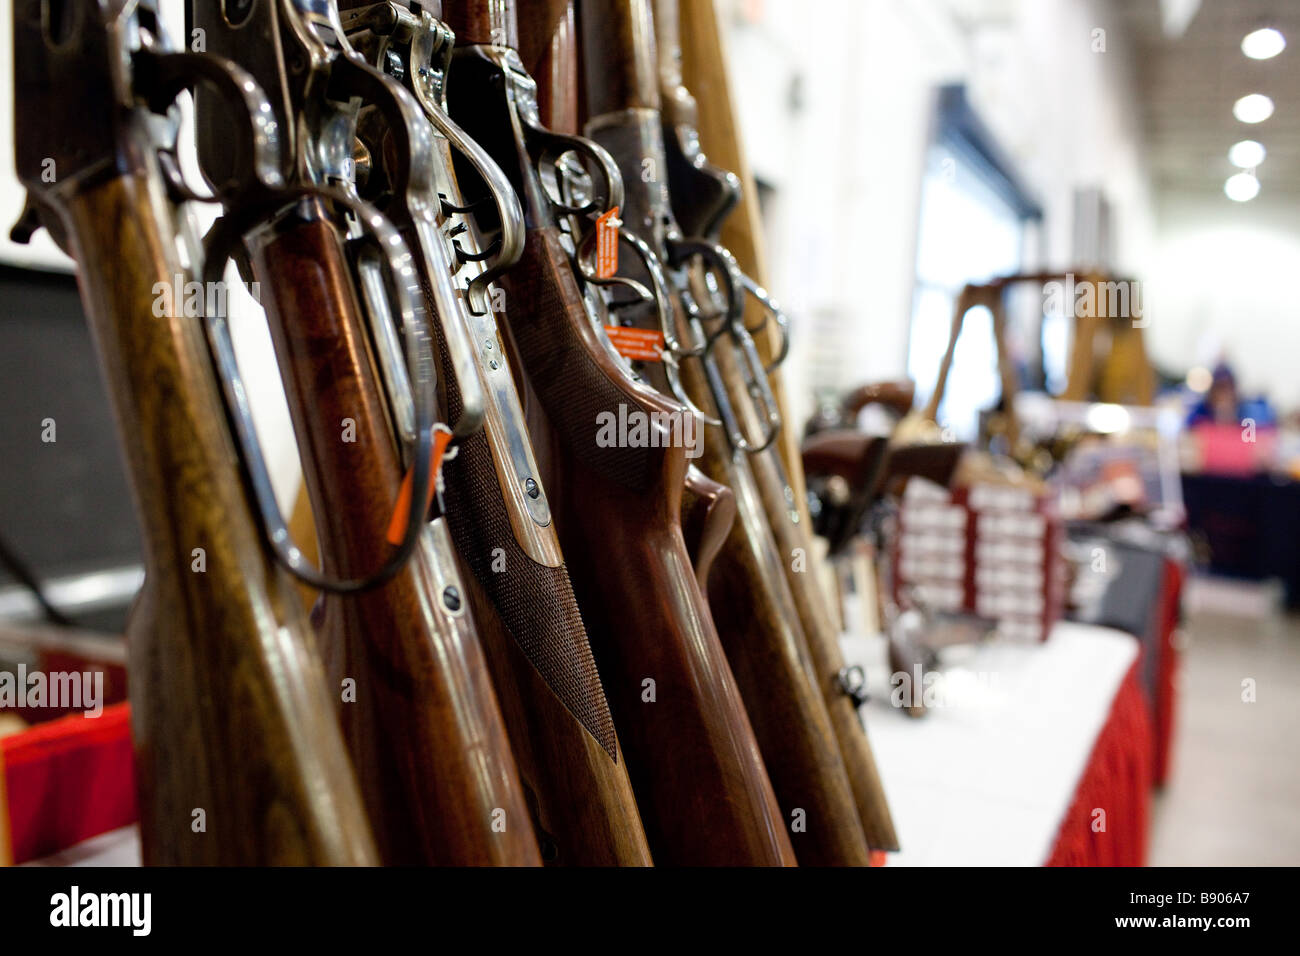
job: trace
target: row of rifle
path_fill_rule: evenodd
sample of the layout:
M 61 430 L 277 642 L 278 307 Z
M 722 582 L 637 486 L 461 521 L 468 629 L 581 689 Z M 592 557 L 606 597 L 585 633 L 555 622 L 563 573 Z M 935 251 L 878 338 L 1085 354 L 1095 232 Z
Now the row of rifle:
M 754 335 L 785 335 L 781 312 L 718 242 L 719 225 L 738 200 L 739 180 L 705 160 L 679 65 L 677 0 L 500 0 L 192 0 L 182 52 L 171 49 L 154 0 L 15 0 L 16 164 L 30 200 L 16 238 L 44 226 L 77 261 L 83 298 L 114 411 L 145 542 L 146 582 L 127 625 L 143 859 L 156 864 L 867 865 L 872 851 L 896 849 L 892 825 L 839 647 L 832 609 L 811 566 L 816 553 L 776 442 L 781 418 Z M 238 270 L 265 310 L 295 432 L 314 531 L 284 517 L 259 443 L 227 318 L 209 292 Z M 200 310 L 156 307 L 178 279 L 201 284 Z M 191 101 L 200 185 L 183 147 Z M 206 205 L 219 215 L 201 234 L 194 213 Z M 308 615 L 295 584 L 320 593 Z

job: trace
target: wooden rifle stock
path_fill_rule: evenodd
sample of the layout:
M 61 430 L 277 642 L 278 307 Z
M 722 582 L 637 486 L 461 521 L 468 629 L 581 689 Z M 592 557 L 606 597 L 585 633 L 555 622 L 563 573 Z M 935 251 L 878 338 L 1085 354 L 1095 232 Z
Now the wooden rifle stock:
M 79 263 L 79 285 L 120 438 L 144 545 L 145 583 L 127 625 L 139 825 L 145 864 L 371 864 L 379 860 L 305 619 L 285 574 L 274 564 L 250 499 L 201 320 L 177 307 L 178 285 L 199 278 L 201 259 L 188 220 L 167 200 L 155 136 L 143 106 L 146 96 L 166 94 L 137 75 L 167 55 L 141 47 L 156 24 L 137 7 L 79 1 L 64 5 L 63 35 L 54 40 L 39 5 L 14 7 L 15 168 L 39 219 Z M 25 217 L 15 236 L 29 234 L 35 223 Z M 42 174 L 57 165 L 57 182 Z M 177 58 L 183 73 L 194 61 Z
M 560 865 L 649 865 L 652 861 L 631 783 L 550 512 L 550 486 L 539 469 L 541 454 L 530 445 L 516 375 L 496 315 L 443 314 L 438 329 L 441 387 L 449 421 L 461 417 L 464 400 L 456 374 L 452 322 L 469 324 L 470 372 L 478 378 L 485 395 L 483 429 L 461 441 L 458 455 L 445 472 L 448 522 L 466 573 L 464 578 L 498 691 L 545 862 Z M 513 11 L 493 3 L 490 10 L 460 4 L 468 39 L 514 36 Z M 468 208 L 457 179 L 448 141 L 436 138 L 438 191 L 455 207 Z M 471 229 L 460 233 L 455 244 L 474 255 L 486 248 Z M 415 47 L 394 39 L 391 49 L 409 61 Z M 421 272 L 427 298 L 433 303 L 434 276 Z M 410 225 L 402 228 L 413 247 L 424 241 Z M 408 76 L 433 64 L 409 64 Z M 459 73 L 448 88 L 455 92 L 464 82 Z M 433 26 L 418 19 L 416 30 Z M 437 266 L 432 254 L 423 260 Z
M 702 470 L 711 478 L 733 489 L 739 517 L 714 563 L 708 590 L 719 632 L 755 730 L 779 802 L 793 825 L 802 822 L 806 830 L 795 829 L 791 837 L 799 862 L 817 865 L 868 865 L 870 856 L 827 709 L 811 678 L 813 670 L 796 608 L 746 456 L 733 452 L 722 432 L 707 428 Z M 667 259 L 661 228 L 671 215 L 657 195 L 660 185 L 642 182 L 643 159 L 665 174 L 653 21 L 646 0 L 621 0 L 611 3 L 587 3 L 580 6 L 589 134 L 613 153 L 625 177 L 625 227 L 639 235 Z M 709 400 L 702 370 L 689 361 L 682 377 L 698 404 Z M 714 356 L 730 350 L 725 334 L 712 346 Z
M 816 561 L 809 518 L 789 477 L 791 469 L 782 460 L 780 436 L 770 448 L 749 457 L 750 468 L 784 571 L 810 657 L 813 678 L 825 702 L 867 840 L 872 849 L 897 851 L 897 839 L 872 753 L 854 701 L 843 688 L 840 676 L 846 669 L 829 600 L 811 563 Z M 698 105 L 682 82 L 677 0 L 655 0 L 655 25 L 658 44 L 658 72 L 667 123 L 694 131 Z M 749 402 L 743 400 L 746 389 L 734 350 L 726 341 L 715 351 L 722 375 L 743 412 L 753 410 Z M 699 221 L 719 224 L 716 215 L 726 216 L 731 206 L 722 201 L 717 210 L 699 210 Z
M 506 731 L 472 619 L 462 605 L 463 587 L 454 564 L 443 518 L 427 526 L 408 565 L 380 586 L 355 594 L 324 593 L 313 614 L 333 687 L 352 679 L 356 698 L 340 702 L 339 713 L 384 860 L 395 864 L 522 865 L 541 863 Z M 261 286 L 296 432 L 325 572 L 342 577 L 361 577 L 382 564 L 392 547 L 384 537 L 395 503 L 402 472 L 385 402 L 336 227 L 320 210 L 308 208 L 273 225 L 253 242 L 253 266 Z
M 537 79 L 539 113 L 546 128 L 561 133 L 576 134 L 580 126 L 581 94 L 577 68 L 578 56 L 575 12 L 571 0 L 536 0 L 524 5 L 530 15 L 520 25 L 520 56 L 528 70 Z M 693 465 L 688 465 L 682 501 L 682 531 L 700 587 L 706 589 L 709 570 L 735 519 L 735 499 L 727 487 L 711 480 Z
M 523 260 L 504 278 L 512 345 L 526 374 L 535 444 L 545 450 L 555 519 L 616 718 L 652 850 L 660 865 L 793 864 L 794 858 L 742 704 L 692 572 L 680 526 L 679 502 L 687 468 L 683 447 L 610 447 L 596 438 L 601 415 L 656 415 L 682 426 L 683 409 L 631 380 L 616 362 L 586 312 L 571 262 L 549 208 L 528 208 L 530 224 Z M 499 143 L 497 159 L 525 197 L 539 194 L 523 181 L 538 174 L 515 153 L 518 145 L 498 133 L 510 119 L 503 101 L 476 99 L 492 85 L 476 74 L 478 82 L 450 89 L 453 112 L 480 141 Z M 457 70 L 474 70 L 469 54 Z M 550 98 L 558 110 L 562 96 Z
M 145 544 L 146 582 L 128 624 L 132 713 L 143 860 L 147 864 L 298 865 L 369 864 L 379 861 L 321 668 L 292 588 L 272 563 L 249 504 L 199 321 L 185 316 L 155 318 L 156 284 L 169 287 L 183 271 L 155 201 L 160 189 L 145 171 L 105 178 L 67 198 L 65 215 L 93 336 L 113 404 Z M 199 809 L 207 828 L 194 829 Z
M 735 522 L 737 512 L 734 493 L 724 485 L 710 479 L 693 465 L 688 468 L 681 506 L 683 532 L 700 587 L 707 593 L 708 581 L 713 562 L 721 550 Z

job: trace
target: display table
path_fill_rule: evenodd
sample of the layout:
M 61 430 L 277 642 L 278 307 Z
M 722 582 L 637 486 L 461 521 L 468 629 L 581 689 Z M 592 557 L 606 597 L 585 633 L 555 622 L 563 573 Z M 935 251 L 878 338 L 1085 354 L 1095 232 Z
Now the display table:
M 889 857 L 889 865 L 1138 865 L 1144 860 L 1152 759 L 1151 720 L 1137 680 L 1138 642 L 1121 631 L 1062 621 L 1044 644 L 992 644 L 946 651 L 941 703 L 917 720 L 890 706 L 885 641 L 878 637 L 845 639 L 846 658 L 867 668 L 872 698 L 864 708 L 871 739 L 903 850 Z M 140 859 L 136 828 L 121 826 L 134 818 L 127 709 L 122 704 L 92 723 L 91 734 L 70 737 L 55 724 L 9 750 L 10 813 L 24 823 L 15 829 L 15 860 L 48 864 L 129 865 Z M 14 803 L 14 784 L 25 794 Z
M 889 865 L 948 865 L 1141 864 L 1145 856 L 1147 808 L 1151 783 L 1152 726 L 1136 678 L 1137 641 L 1121 631 L 1061 621 L 1042 645 L 996 643 L 946 650 L 941 704 L 916 720 L 891 705 L 884 638 L 846 637 L 845 657 L 867 669 L 870 701 L 864 706 L 870 737 L 903 850 L 889 857 Z

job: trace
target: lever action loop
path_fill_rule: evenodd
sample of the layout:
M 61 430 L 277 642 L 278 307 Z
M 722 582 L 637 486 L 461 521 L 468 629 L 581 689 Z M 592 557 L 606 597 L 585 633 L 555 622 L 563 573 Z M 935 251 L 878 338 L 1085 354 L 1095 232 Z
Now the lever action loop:
M 443 200 L 437 195 L 433 133 L 417 100 L 392 78 L 379 71 L 348 46 L 334 60 L 330 69 L 330 93 L 343 103 L 357 98 L 381 117 L 394 141 L 387 172 L 393 189 L 386 211 L 398 227 L 414 236 L 414 274 L 424 277 L 432 304 L 441 319 L 445 340 L 462 399 L 461 415 L 450 426 L 456 438 L 464 438 L 482 427 L 485 397 L 473 364 L 472 346 L 460 313 L 461 305 L 451 281 L 452 266 L 443 247 L 437 222 Z M 425 301 L 417 278 L 412 301 Z M 486 290 L 469 293 L 482 299 Z
M 688 318 L 688 326 L 697 344 L 687 348 L 681 344 L 671 305 L 669 285 L 661 264 L 646 242 L 634 234 L 620 229 L 620 237 L 632 248 L 651 279 L 652 291 L 636 280 L 617 277 L 602 279 L 588 274 L 587 259 L 582 255 L 578 256 L 579 268 L 585 280 L 598 284 L 617 284 L 630 286 L 644 294 L 655 305 L 657 320 L 663 334 L 665 346 L 661 353 L 666 377 L 672 395 L 703 423 L 714 427 L 727 427 L 725 421 L 735 421 L 726 392 L 710 394 L 720 411 L 717 417 L 708 414 L 693 401 L 681 380 L 681 359 L 703 357 L 707 347 L 705 334 L 695 317 Z M 589 247 L 594 247 L 594 229 L 580 248 L 580 254 Z
M 227 264 L 240 250 L 246 235 L 277 218 L 298 201 L 319 197 L 353 214 L 360 224 L 374 233 L 391 290 L 397 304 L 406 341 L 408 371 L 415 386 L 416 437 L 412 480 L 423 488 L 431 472 L 435 387 L 429 328 L 415 310 L 412 286 L 401 277 L 414 275 L 409 251 L 394 227 L 374 209 L 340 189 L 313 186 L 286 187 L 278 168 L 279 144 L 277 127 L 264 92 L 249 73 L 216 56 L 187 53 L 162 53 L 144 48 L 133 54 L 133 82 L 153 112 L 166 115 L 179 93 L 204 83 L 225 99 L 246 122 L 234 125 L 245 166 L 233 169 L 225 182 L 217 184 L 215 195 L 229 209 L 239 210 L 217 219 L 205 242 L 203 280 L 208 285 L 221 281 Z M 339 593 L 353 593 L 380 585 L 399 571 L 413 551 L 423 527 L 424 515 L 413 511 L 401 544 L 377 572 L 361 578 L 338 579 L 313 566 L 294 542 L 279 507 L 252 420 L 248 396 L 236 360 L 227 317 L 221 314 L 204 315 L 205 328 L 226 403 L 240 446 L 243 467 L 259 509 L 263 530 L 277 560 L 292 574 L 317 589 Z
M 761 304 L 766 314 L 776 322 L 780 340 L 780 344 L 773 357 L 771 362 L 765 365 L 765 371 L 770 374 L 776 370 L 783 363 L 789 352 L 789 319 L 777 303 L 764 288 L 756 283 L 749 275 L 741 272 L 743 289 Z M 758 327 L 748 330 L 755 334 L 765 326 L 763 321 Z
M 253 423 L 248 397 L 235 355 L 226 315 L 204 315 L 207 334 L 222 384 L 226 407 L 237 435 L 247 475 L 260 512 L 264 531 L 278 561 L 297 578 L 319 590 L 340 594 L 355 593 L 381 585 L 400 571 L 412 554 L 425 525 L 426 514 L 411 508 L 401 542 L 378 570 L 360 578 L 336 578 L 313 565 L 296 544 L 278 504 Z M 405 341 L 409 375 L 414 385 L 415 437 L 411 477 L 414 488 L 427 487 L 432 471 L 436 373 L 433 367 L 431 335 L 422 312 L 414 308 L 418 285 L 412 288 L 410 277 L 414 276 L 411 254 L 395 228 L 377 210 L 339 189 L 311 186 L 275 191 L 277 213 L 296 199 L 321 198 L 350 211 L 361 224 L 375 233 L 384 271 L 397 306 Z M 239 250 L 247 234 L 268 220 L 269 205 L 265 201 L 250 214 L 218 219 L 206 238 L 203 276 L 205 284 L 221 280 L 227 263 Z
M 725 388 L 711 352 L 725 333 L 739 351 L 741 366 L 746 391 L 760 422 L 758 437 L 751 437 L 739 424 L 734 413 L 719 406 L 729 441 L 734 450 L 755 454 L 765 450 L 775 441 L 781 426 L 780 411 L 767 379 L 767 374 L 748 328 L 744 325 L 742 292 L 746 290 L 746 279 L 729 250 L 708 240 L 668 238 L 667 247 L 671 266 L 684 269 L 692 258 L 703 259 L 704 271 L 719 278 L 719 290 L 726 303 L 718 327 L 707 335 L 705 354 L 702 358 L 710 391 L 716 403 L 719 394 L 725 394 Z M 689 314 L 698 322 L 701 314 L 698 303 L 684 290 L 681 297 Z

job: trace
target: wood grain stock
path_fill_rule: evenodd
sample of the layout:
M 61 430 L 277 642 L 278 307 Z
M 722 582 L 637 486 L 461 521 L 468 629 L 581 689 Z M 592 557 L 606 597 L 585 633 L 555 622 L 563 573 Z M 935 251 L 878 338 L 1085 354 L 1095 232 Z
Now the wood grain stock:
M 560 10 L 548 34 L 537 13 L 548 12 L 555 0 L 522 0 L 521 58 L 532 76 L 537 80 L 539 113 L 543 125 L 556 132 L 573 133 L 580 128 L 580 93 L 577 71 L 577 31 L 575 11 L 570 0 L 559 0 Z M 535 12 L 533 8 L 546 8 Z
M 620 741 L 616 736 L 584 623 L 553 524 L 539 528 L 527 514 L 510 513 L 517 506 L 501 489 L 502 475 L 514 473 L 500 458 L 508 411 L 489 401 L 483 431 L 466 439 L 446 475 L 449 522 L 467 572 L 464 576 L 497 686 L 546 863 L 559 865 L 650 866 L 652 859 Z M 449 416 L 459 415 L 461 398 L 444 345 L 441 373 Z M 544 546 L 537 549 L 517 536 L 523 526 Z M 453 203 L 465 202 L 449 173 L 448 186 Z M 555 490 L 551 481 L 541 481 L 550 502 Z M 522 377 L 516 362 L 511 365 L 517 387 Z M 541 555 L 554 556 L 552 565 L 537 560 Z M 443 153 L 445 169 L 452 170 L 450 155 Z M 458 317 L 441 316 L 441 322 L 459 321 Z
M 742 270 L 760 284 L 771 289 L 756 184 L 747 159 L 730 85 L 722 27 L 714 0 L 676 0 L 682 26 L 676 31 L 681 44 L 681 65 L 685 86 L 692 94 L 701 146 L 712 162 L 738 176 L 741 182 L 741 199 L 737 208 L 721 225 L 721 242 L 735 257 Z M 798 428 L 785 427 L 777 441 L 801 516 L 809 522 L 805 484 L 800 457 Z M 757 347 L 766 364 L 778 353 L 780 336 L 772 322 L 755 337 Z M 779 368 L 769 376 L 770 386 L 786 422 L 791 422 L 790 407 Z M 753 301 L 746 302 L 746 324 L 755 328 L 762 312 Z M 656 0 L 656 23 L 666 19 L 667 0 Z M 664 90 L 664 103 L 670 105 L 681 97 L 673 91 Z
M 797 810 L 804 810 L 807 831 L 790 835 L 798 860 L 803 865 L 869 865 L 868 847 L 827 701 L 813 675 L 823 673 L 824 659 L 811 657 L 797 602 L 783 568 L 796 554 L 773 537 L 761 492 L 747 456 L 732 453 L 719 429 L 707 429 L 701 468 L 712 478 L 730 487 L 736 498 L 738 519 L 715 561 L 708 596 L 722 640 L 738 682 L 782 810 L 789 822 Z M 688 366 L 686 382 L 697 401 L 706 401 L 702 375 Z M 728 353 L 731 344 L 720 338 L 713 353 Z
M 512 340 L 553 433 L 542 438 L 552 450 L 553 475 L 547 477 L 557 525 L 620 733 L 651 847 L 658 863 L 678 865 L 790 865 L 795 860 L 739 694 L 694 575 L 681 530 L 679 504 L 687 469 L 683 447 L 604 447 L 597 441 L 598 413 L 627 405 L 629 413 L 680 415 L 682 408 L 630 380 L 601 344 L 583 308 L 569 262 L 554 229 L 530 230 L 525 256 L 507 280 Z
M 598 116 L 628 109 L 659 109 L 654 29 L 648 0 L 581 0 L 578 5 L 578 16 L 585 75 L 585 104 L 587 117 Z
M 866 837 L 873 849 L 897 850 L 897 840 L 867 738 L 850 699 L 839 690 L 836 676 L 844 665 L 828 598 L 812 565 L 819 558 L 812 545 L 802 466 L 779 374 L 772 374 L 770 384 L 786 423 L 774 447 L 748 460 L 779 555 L 812 663 L 812 675 L 826 705 Z M 764 269 L 754 188 L 736 129 L 716 15 L 711 2 L 682 5 L 689 27 L 680 29 L 678 0 L 655 0 L 656 33 L 659 46 L 659 78 L 667 123 L 707 126 L 701 132 L 702 146 L 717 153 L 711 158 L 742 178 L 741 214 L 730 216 L 722 225 L 722 238 L 744 270 L 762 283 Z M 718 350 L 719 365 L 736 396 L 746 394 L 730 345 Z M 777 350 L 773 331 L 757 334 L 757 346 L 767 362 Z M 691 71 L 691 82 L 700 85 L 702 102 L 697 102 L 683 83 L 684 68 Z M 747 302 L 747 323 L 753 326 L 759 317 Z M 797 568 L 792 555 L 804 554 L 804 564 Z M 749 407 L 742 396 L 739 407 Z
M 100 181 L 69 200 L 66 212 L 86 310 L 113 406 L 145 545 L 146 583 L 128 624 L 132 711 L 143 860 L 147 864 L 304 865 L 367 864 L 379 861 L 321 668 L 292 588 L 270 561 L 248 501 L 198 319 L 154 316 L 155 283 L 171 284 L 182 269 L 145 175 L 125 175 Z M 196 569 L 200 547 L 206 569 Z
M 443 5 L 442 20 L 450 26 L 455 33 L 457 45 L 499 45 L 517 49 L 519 42 L 515 0 L 453 0 Z
M 788 483 L 779 452 L 775 446 L 747 458 L 767 522 L 770 527 L 807 646 L 813 680 L 824 701 L 866 839 L 871 849 L 897 852 L 898 839 L 864 726 L 851 699 L 840 687 L 838 676 L 846 666 L 839 643 L 839 630 L 833 616 L 830 602 L 811 563 L 817 556 L 809 523 L 794 507 L 794 493 Z M 715 351 L 720 372 L 734 397 L 744 396 L 745 386 L 733 345 L 723 341 Z M 867 480 L 874 478 L 883 457 L 878 453 L 862 465 Z M 749 419 L 751 428 L 755 425 L 752 404 L 741 400 L 736 405 Z M 803 563 L 794 561 L 794 555 L 804 555 Z
M 700 587 L 706 591 L 710 570 L 736 519 L 735 497 L 729 488 L 708 478 L 702 471 L 692 465 L 688 468 L 682 500 L 682 522 L 683 532 Z
M 454 567 L 437 568 L 436 539 L 447 540 L 441 520 L 426 530 L 410 564 L 382 586 L 351 595 L 325 594 L 313 613 L 334 689 L 350 677 L 355 683 L 355 700 L 340 702 L 339 713 L 385 863 L 536 865 L 541 861 L 505 728 L 472 620 L 456 600 L 450 609 L 436 580 L 455 573 Z M 346 577 L 364 576 L 379 567 L 392 548 L 384 536 L 401 479 L 401 466 L 336 227 L 319 214 L 286 221 L 253 245 L 254 270 L 267 294 L 264 298 L 294 424 L 325 570 Z

